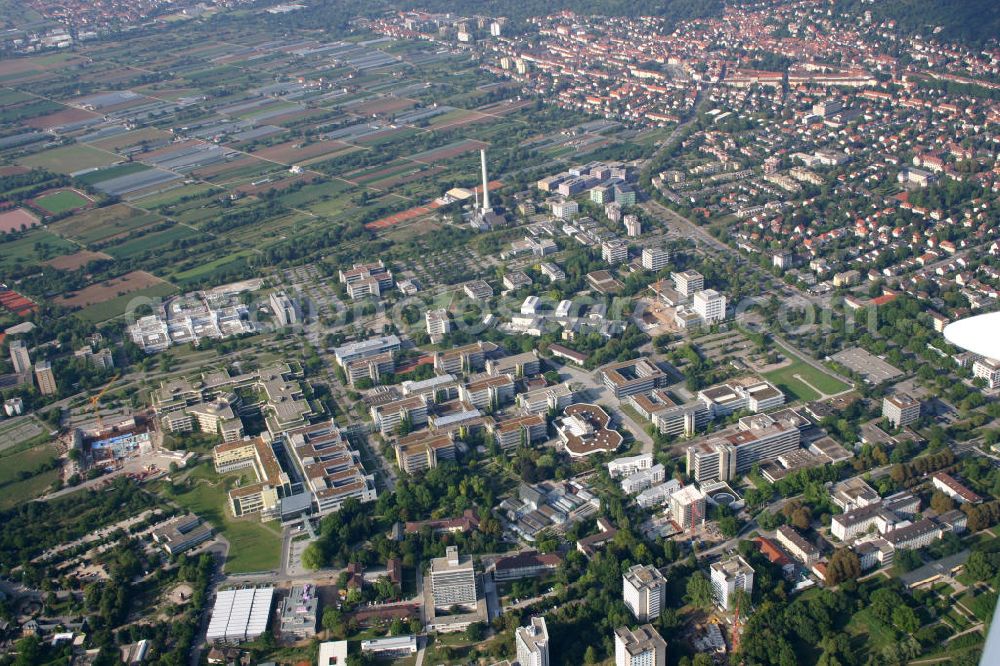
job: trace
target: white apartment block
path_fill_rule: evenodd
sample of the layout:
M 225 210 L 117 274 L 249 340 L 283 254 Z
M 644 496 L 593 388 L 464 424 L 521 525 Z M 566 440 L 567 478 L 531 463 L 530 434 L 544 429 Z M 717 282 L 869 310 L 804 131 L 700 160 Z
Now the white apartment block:
M 1000 388 L 1000 361 L 987 358 L 982 358 L 975 361 L 973 368 L 974 377 L 981 378 L 985 380 L 990 389 Z
M 726 297 L 711 288 L 694 293 L 692 305 L 694 312 L 700 316 L 703 321 L 709 324 L 724 321 L 726 317 Z
M 656 630 L 649 624 L 645 624 L 633 631 L 626 627 L 622 627 L 615 630 L 615 666 L 665 666 L 666 660 L 666 643 Z
M 475 570 L 472 558 L 468 556 L 460 557 L 457 546 L 447 546 L 445 557 L 432 559 L 430 569 L 432 597 L 435 608 L 446 609 L 456 605 L 461 607 L 475 609 L 478 602 Z
M 566 200 L 556 201 L 552 203 L 551 208 L 553 216 L 563 220 L 567 220 L 576 216 L 579 212 L 579 204 L 575 201 L 571 199 Z
M 639 237 L 642 232 L 642 228 L 641 223 L 638 217 L 632 214 L 624 216 L 624 223 L 626 230 L 627 237 Z
M 647 470 L 653 467 L 653 456 L 651 453 L 632 456 L 620 457 L 607 463 L 609 474 L 612 478 L 626 477 L 643 470 Z
M 515 638 L 517 661 L 520 666 L 549 666 L 549 637 L 545 620 L 543 616 L 536 616 L 531 618 L 528 625 L 517 629 L 515 633 Z
M 643 248 L 641 259 L 641 264 L 644 269 L 656 272 L 664 269 L 669 264 L 670 256 L 669 252 L 665 249 L 656 247 Z
M 639 471 L 624 478 L 621 482 L 621 488 L 626 494 L 631 495 L 638 493 L 664 481 L 665 477 L 665 467 L 661 464 L 657 464 L 650 468 Z
M 685 297 L 690 297 L 695 293 L 704 290 L 704 277 L 696 271 L 690 270 L 681 272 L 675 272 L 671 274 L 671 279 L 673 280 L 676 290 Z
M 775 419 L 764 413 L 742 418 L 736 431 L 723 432 L 687 449 L 687 472 L 698 482 L 718 480 L 727 481 L 747 471 L 757 462 L 768 462 L 799 448 L 801 436 L 798 426 L 785 419 Z
M 432 340 L 439 339 L 451 331 L 451 323 L 446 309 L 442 309 L 428 310 L 425 314 L 426 331 Z
M 671 495 L 669 501 L 670 512 L 674 522 L 685 529 L 704 523 L 706 515 L 706 496 L 699 488 L 692 484 L 682 488 Z
M 737 555 L 726 560 L 716 562 L 711 565 L 711 581 L 717 604 L 724 610 L 730 609 L 733 594 L 738 590 L 744 590 L 748 595 L 752 593 L 754 577 L 754 570 L 741 556 Z
M 666 579 L 660 571 L 651 565 L 636 564 L 623 574 L 623 599 L 625 604 L 632 612 L 638 621 L 646 622 L 658 618 L 666 602 Z
M 618 264 L 626 262 L 628 258 L 628 244 L 618 239 L 603 241 L 601 246 L 602 252 L 602 259 L 609 264 Z
M 278 291 L 271 294 L 269 300 L 270 306 L 279 325 L 284 327 L 296 324 L 300 322 L 302 318 L 301 310 L 297 301 L 287 296 L 287 293 Z
M 883 398 L 883 405 L 882 414 L 890 423 L 894 427 L 901 427 L 909 425 L 919 420 L 921 411 L 921 403 L 909 396 L 904 394 L 894 394 Z

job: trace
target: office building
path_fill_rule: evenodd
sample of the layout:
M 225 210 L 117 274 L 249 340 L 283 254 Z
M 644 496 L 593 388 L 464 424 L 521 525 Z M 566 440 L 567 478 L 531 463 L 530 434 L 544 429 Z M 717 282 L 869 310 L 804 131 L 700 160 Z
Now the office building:
M 730 610 L 733 594 L 738 590 L 743 590 L 748 596 L 752 593 L 754 577 L 754 570 L 741 556 L 736 555 L 728 559 L 716 562 L 711 565 L 711 581 L 717 604 L 724 610 Z
M 487 429 L 493 436 L 498 446 L 504 451 L 509 451 L 520 446 L 529 446 L 536 441 L 544 441 L 547 437 L 547 421 L 540 413 L 531 413 L 521 416 L 499 419 L 487 424 Z
M 694 485 L 690 484 L 673 493 L 670 497 L 669 504 L 671 516 L 674 522 L 684 529 L 689 529 L 705 522 L 706 514 L 706 495 Z
M 9 346 L 10 356 L 15 374 L 27 374 L 31 372 L 32 364 L 27 346 L 23 340 L 13 340 Z
M 883 397 L 883 405 L 882 414 L 894 428 L 903 427 L 914 423 L 919 420 L 921 411 L 921 403 L 909 396 L 904 394 L 894 394 Z
M 640 471 L 652 468 L 654 464 L 653 455 L 650 453 L 633 456 L 620 457 L 607 463 L 609 474 L 613 479 L 623 477 L 627 477 Z
M 300 586 L 296 585 L 291 588 L 281 607 L 279 618 L 280 635 L 281 639 L 298 641 L 311 638 L 316 635 L 317 621 L 318 599 L 315 585 L 309 583 Z
M 539 267 L 542 274 L 548 278 L 550 282 L 554 282 L 566 279 L 566 275 L 562 268 L 561 268 L 556 264 L 549 262 L 543 262 Z
M 656 630 L 649 624 L 645 624 L 634 630 L 622 627 L 615 630 L 615 666 L 665 666 L 667 648 L 666 643 Z
M 687 473 L 700 483 L 715 480 L 728 481 L 749 470 L 757 462 L 765 463 L 775 460 L 780 456 L 799 448 L 801 434 L 798 426 L 789 419 L 772 417 L 766 414 L 758 414 L 740 419 L 737 430 L 717 434 L 698 444 L 687 447 Z
M 348 641 L 328 641 L 320 643 L 318 655 L 317 666 L 346 666 L 348 655 Z
M 670 379 L 657 365 L 645 358 L 639 358 L 622 362 L 609 364 L 601 368 L 601 375 L 604 383 L 613 393 L 620 400 L 630 395 L 641 393 L 650 393 L 653 389 L 665 387 Z
M 663 270 L 669 264 L 670 256 L 669 252 L 663 248 L 655 247 L 643 248 L 641 259 L 641 264 L 644 269 L 656 272 Z
M 497 351 L 497 346 L 490 342 L 478 341 L 468 345 L 434 353 L 434 369 L 439 373 L 446 373 L 454 375 L 482 370 L 485 366 L 485 361 L 487 354 Z
M 302 319 L 302 315 L 300 307 L 297 301 L 287 296 L 285 292 L 280 291 L 271 293 L 269 301 L 276 320 L 280 326 L 287 326 L 299 323 Z
M 568 383 L 562 383 L 531 390 L 517 395 L 517 403 L 521 410 L 530 414 L 542 414 L 552 411 L 558 412 L 577 401 L 580 385 Z
M 453 606 L 474 610 L 478 606 L 477 583 L 473 559 L 468 556 L 460 557 L 457 546 L 447 546 L 445 557 L 431 559 L 430 571 L 432 599 L 435 608 L 449 609 Z
M 408 657 L 418 651 L 416 635 L 361 640 L 361 650 L 363 654 L 370 654 L 379 659 L 391 660 Z
M 156 527 L 152 532 L 153 540 L 162 547 L 170 555 L 176 555 L 186 551 L 212 538 L 213 532 L 211 526 L 203 523 L 199 517 L 193 514 L 187 514 L 170 520 L 166 524 Z
M 438 341 L 451 330 L 451 324 L 447 310 L 443 309 L 428 310 L 425 314 L 426 330 L 432 341 Z
M 665 467 L 661 464 L 657 464 L 652 467 L 644 470 L 638 471 L 624 478 L 621 482 L 621 487 L 624 492 L 629 495 L 636 494 L 664 481 L 665 475 Z
M 394 281 L 392 273 L 384 265 L 381 261 L 364 264 L 356 264 L 349 270 L 340 270 L 339 275 L 340 282 L 345 284 L 349 296 L 353 301 L 369 296 L 380 297 L 382 293 L 392 288 Z
M 290 453 L 291 460 L 297 467 L 311 500 L 313 510 L 320 516 L 337 510 L 350 497 L 362 503 L 377 500 L 377 492 L 373 475 L 367 473 L 361 462 L 360 453 L 352 448 L 333 420 L 296 428 L 284 434 L 285 449 Z M 295 511 L 298 506 L 290 497 L 281 500 L 281 511 L 283 516 Z
M 380 405 L 373 405 L 370 409 L 370 414 L 376 428 L 384 435 L 393 435 L 405 422 L 406 430 L 417 429 L 427 424 L 428 411 L 426 398 L 416 395 Z
M 659 616 L 666 603 L 666 579 L 660 571 L 651 565 L 636 564 L 629 569 L 623 574 L 623 599 L 625 604 L 632 612 L 638 621 L 643 622 L 651 621 Z
M 601 246 L 602 252 L 602 259 L 609 264 L 618 264 L 626 262 L 628 258 L 628 245 L 623 241 L 616 239 L 603 241 Z
M 845 512 L 849 512 L 855 509 L 864 507 L 881 501 L 881 497 L 871 486 L 860 477 L 852 477 L 834 485 L 831 491 L 831 497 L 834 503 Z
M 55 378 L 49 361 L 42 361 L 35 364 L 35 377 L 39 390 L 42 395 L 53 395 L 57 393 L 57 387 Z
M 542 554 L 533 550 L 528 550 L 512 555 L 500 557 L 493 562 L 489 568 L 496 582 L 508 582 L 525 578 L 530 578 L 554 574 L 563 560 L 562 556 L 557 553 Z
M 351 343 L 338 347 L 333 350 L 335 358 L 338 364 L 345 368 L 350 362 L 379 355 L 388 352 L 394 352 L 400 350 L 400 340 L 395 334 Z
M 692 305 L 694 312 L 700 316 L 703 321 L 709 324 L 720 322 L 725 320 L 726 316 L 726 297 L 714 290 L 709 289 L 696 292 L 693 297 L 693 301 Z
M 418 432 L 401 439 L 396 445 L 396 460 L 400 469 L 410 474 L 414 474 L 437 467 L 441 460 L 455 460 L 456 454 L 455 444 L 448 435 L 432 435 L 425 432 Z
M 696 271 L 692 270 L 671 273 L 671 277 L 674 283 L 676 289 L 683 297 L 690 297 L 695 293 L 704 290 L 704 277 Z
M 517 661 L 520 666 L 549 666 L 549 638 L 545 619 L 541 616 L 531 617 L 528 626 L 519 627 L 515 633 L 515 638 Z

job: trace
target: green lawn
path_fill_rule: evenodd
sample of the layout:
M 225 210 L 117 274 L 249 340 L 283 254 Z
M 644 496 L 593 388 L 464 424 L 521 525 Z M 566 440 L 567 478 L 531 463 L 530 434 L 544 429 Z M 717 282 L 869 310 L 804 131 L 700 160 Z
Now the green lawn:
M 0 510 L 5 510 L 43 494 L 59 476 L 58 468 L 23 480 L 18 479 L 19 473 L 32 471 L 42 464 L 57 456 L 59 449 L 55 444 L 47 443 L 0 457 Z
M 90 201 L 78 193 L 71 190 L 62 190 L 41 197 L 35 200 L 36 204 L 47 211 L 53 214 L 58 214 L 73 210 L 88 205 Z
M 780 348 L 781 353 L 793 361 L 786 367 L 764 374 L 765 378 L 772 382 L 789 397 L 789 401 L 794 400 L 813 401 L 821 397 L 814 388 L 830 396 L 848 390 L 850 386 L 825 373 L 818 370 L 784 348 Z
M 236 474 L 218 477 L 207 462 L 194 468 L 189 475 L 191 482 L 190 486 L 176 490 L 168 486 L 164 487 L 163 494 L 210 522 L 231 544 L 225 567 L 226 573 L 244 573 L 277 569 L 280 564 L 281 534 L 278 530 L 262 523 L 254 517 L 236 519 L 229 513 L 227 492 L 230 486 L 240 475 Z

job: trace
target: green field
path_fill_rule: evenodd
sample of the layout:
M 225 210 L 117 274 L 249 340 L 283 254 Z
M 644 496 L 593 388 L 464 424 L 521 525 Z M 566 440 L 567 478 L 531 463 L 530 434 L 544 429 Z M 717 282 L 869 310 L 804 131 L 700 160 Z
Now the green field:
M 89 185 L 94 185 L 101 182 L 122 176 L 140 172 L 152 168 L 140 163 L 133 162 L 118 165 L 96 170 L 77 177 L 77 179 Z
M 125 294 L 112 299 L 88 306 L 78 311 L 77 315 L 86 321 L 93 323 L 98 323 L 119 317 L 129 311 L 129 305 L 136 299 L 147 298 L 155 300 L 177 293 L 177 288 L 167 282 L 143 289 Z
M 83 207 L 89 204 L 89 200 L 76 192 L 71 190 L 62 190 L 49 194 L 45 195 L 36 199 L 34 203 L 47 211 L 56 215 Z
M 280 564 L 281 537 L 279 532 L 254 518 L 236 519 L 229 514 L 227 493 L 230 486 L 239 478 L 239 473 L 219 478 L 207 463 L 193 469 L 188 476 L 188 486 L 180 489 L 166 487 L 163 494 L 210 522 L 226 539 L 231 545 L 225 567 L 226 573 L 243 573 L 276 569 Z
M 29 472 L 45 462 L 57 456 L 59 449 L 55 444 L 49 443 L 33 447 L 29 449 L 6 455 L 0 456 L 0 510 L 5 510 L 11 507 L 39 496 L 45 492 L 59 476 L 58 468 L 24 480 L 17 479 L 20 472 Z
M 47 150 L 27 157 L 18 161 L 22 166 L 41 168 L 58 173 L 70 174 L 87 169 L 108 166 L 120 160 L 116 155 L 99 150 L 83 144 L 76 144 Z
M 36 229 L 25 234 L 16 240 L 0 243 L 0 270 L 9 270 L 18 265 L 33 264 L 64 254 L 70 253 L 78 249 L 76 245 L 47 231 Z
M 782 368 L 765 374 L 764 377 L 773 383 L 788 396 L 790 400 L 814 401 L 822 397 L 816 389 L 828 395 L 836 394 L 852 388 L 831 376 L 816 369 L 782 347 L 779 351 L 792 361 L 791 365 Z
M 223 272 L 231 268 L 238 263 L 245 262 L 246 258 L 254 254 L 253 250 L 243 250 L 221 257 L 213 261 L 182 271 L 173 274 L 172 279 L 180 283 L 195 282 L 206 278 L 214 274 Z

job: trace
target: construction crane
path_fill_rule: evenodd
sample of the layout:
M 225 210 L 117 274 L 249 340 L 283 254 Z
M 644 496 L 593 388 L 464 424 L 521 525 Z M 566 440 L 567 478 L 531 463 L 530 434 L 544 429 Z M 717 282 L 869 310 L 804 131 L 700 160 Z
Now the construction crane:
M 103 419 L 99 411 L 98 406 L 99 402 L 115 381 L 119 379 L 120 374 L 117 374 L 103 386 L 97 395 L 90 399 L 90 405 L 92 413 L 95 415 L 97 422 L 99 431 L 103 431 L 104 428 Z
M 735 605 L 732 638 L 732 652 L 736 654 L 739 650 L 742 628 L 741 616 L 740 612 L 741 610 L 740 601 L 738 598 Z

